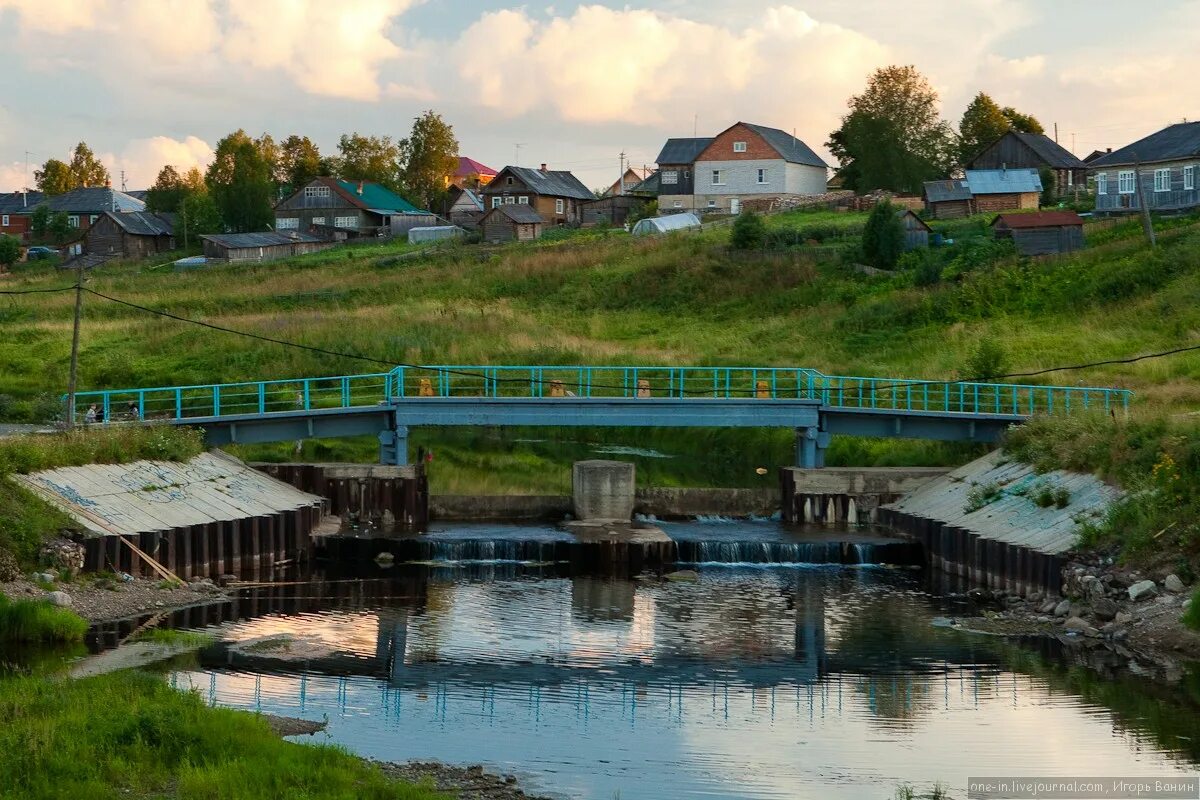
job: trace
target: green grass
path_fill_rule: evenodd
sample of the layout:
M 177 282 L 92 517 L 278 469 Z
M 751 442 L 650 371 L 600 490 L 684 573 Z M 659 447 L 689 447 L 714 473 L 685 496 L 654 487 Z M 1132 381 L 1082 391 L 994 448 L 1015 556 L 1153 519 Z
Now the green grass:
M 32 800 L 68 797 L 91 798 L 174 798 L 192 800 L 282 797 L 316 800 L 433 800 L 446 797 L 429 788 L 391 782 L 379 770 L 336 747 L 291 743 L 278 739 L 263 720 L 243 712 L 207 707 L 196 693 L 179 692 L 168 687 L 163 679 L 136 671 L 77 681 L 51 681 L 32 677 L 0 678 L 0 775 L 4 775 L 4 796 Z
M 162 628 L 152 628 L 135 635 L 132 640 L 140 642 L 150 642 L 159 644 L 200 648 L 211 644 L 216 640 L 213 635 L 200 632 Z
M 16 644 L 49 644 L 81 641 L 88 628 L 88 622 L 69 610 L 55 606 L 44 600 L 12 600 L 0 594 L 0 643 Z

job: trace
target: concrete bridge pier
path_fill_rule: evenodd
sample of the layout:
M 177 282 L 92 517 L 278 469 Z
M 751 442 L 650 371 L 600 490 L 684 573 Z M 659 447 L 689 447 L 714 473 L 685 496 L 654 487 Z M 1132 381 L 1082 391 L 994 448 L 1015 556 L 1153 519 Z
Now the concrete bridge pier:
M 829 445 L 832 435 L 816 426 L 796 427 L 795 454 L 795 463 L 797 467 L 808 469 L 824 468 L 825 464 L 825 452 Z
M 408 439 L 409 431 L 407 426 L 401 425 L 397 425 L 379 433 L 378 437 L 380 444 L 380 463 L 385 465 L 404 466 L 409 465 L 408 450 Z

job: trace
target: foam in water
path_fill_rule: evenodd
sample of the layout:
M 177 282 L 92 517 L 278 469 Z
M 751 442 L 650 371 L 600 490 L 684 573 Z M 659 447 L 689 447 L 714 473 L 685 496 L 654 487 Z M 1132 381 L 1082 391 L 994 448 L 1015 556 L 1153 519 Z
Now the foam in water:
M 877 563 L 876 545 L 869 543 L 854 543 L 834 541 L 809 542 L 717 541 L 678 541 L 679 562 L 707 564 L 776 564 L 780 565 L 813 564 L 864 565 Z

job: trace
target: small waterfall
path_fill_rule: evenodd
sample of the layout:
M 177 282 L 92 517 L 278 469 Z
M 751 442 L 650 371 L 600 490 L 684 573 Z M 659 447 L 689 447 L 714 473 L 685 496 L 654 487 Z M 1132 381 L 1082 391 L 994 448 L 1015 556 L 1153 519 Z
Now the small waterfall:
M 912 564 L 920 563 L 920 551 L 906 542 L 886 543 L 869 543 L 834 541 L 802 542 L 724 541 L 685 541 L 676 541 L 678 562 L 691 564 L 763 565 L 838 564 L 845 565 Z
M 417 541 L 417 552 L 412 560 L 458 562 L 514 563 L 555 561 L 558 557 L 558 542 L 497 539 L 441 540 L 434 539 Z

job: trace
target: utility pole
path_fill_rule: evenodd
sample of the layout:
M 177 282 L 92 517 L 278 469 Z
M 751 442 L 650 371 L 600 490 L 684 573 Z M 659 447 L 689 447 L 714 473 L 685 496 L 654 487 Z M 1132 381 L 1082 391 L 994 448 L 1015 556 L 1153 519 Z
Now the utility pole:
M 124 192 L 126 191 L 126 182 L 125 171 L 123 168 L 120 172 L 120 181 L 121 191 Z
M 620 172 L 619 187 L 619 195 L 625 195 L 625 154 L 623 150 L 619 153 L 619 166 Z
M 1135 183 L 1138 201 L 1141 212 L 1142 223 L 1146 238 L 1152 248 L 1156 248 L 1156 237 L 1149 209 L 1147 205 L 1145 191 L 1142 181 L 1140 157 L 1135 153 Z
M 69 371 L 67 395 L 67 413 L 66 426 L 68 430 L 74 428 L 76 416 L 76 397 L 78 359 L 82 306 L 82 299 L 83 267 L 80 263 L 76 268 L 74 319 Z
M 1058 129 L 1058 124 L 1056 121 L 1054 124 L 1054 140 L 1057 144 L 1059 138 Z

